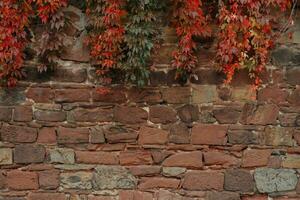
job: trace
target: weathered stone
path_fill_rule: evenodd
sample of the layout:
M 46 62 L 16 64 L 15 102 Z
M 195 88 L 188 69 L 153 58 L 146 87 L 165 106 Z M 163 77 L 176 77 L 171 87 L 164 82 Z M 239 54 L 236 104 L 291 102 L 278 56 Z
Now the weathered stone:
M 119 200 L 153 200 L 153 196 L 152 193 L 148 192 L 144 192 L 132 190 L 123 190 L 125 191 L 120 191 L 119 198 Z M 95 200 L 97 200 L 96 198 Z M 99 200 L 101 200 L 100 198 Z M 103 200 L 105 200 L 104 198 Z M 107 200 L 109 200 L 108 198 Z
M 223 173 L 215 172 L 207 172 L 193 171 L 189 171 L 191 172 L 187 172 L 184 178 L 182 187 L 185 189 L 190 190 L 219 190 L 217 191 L 223 190 L 224 180 L 224 175 Z
M 227 131 L 228 127 L 227 126 L 215 125 L 197 124 L 192 128 L 192 132 L 191 139 L 192 144 L 199 144 L 218 145 L 225 145 L 227 141 L 226 136 Z
M 206 200 L 240 200 L 240 195 L 238 193 L 230 192 L 218 192 L 212 191 L 208 193 L 207 197 L 208 199 Z M 260 200 L 258 199 L 252 199 L 255 200 Z
M 162 96 L 163 100 L 167 102 L 168 103 L 173 104 L 188 103 L 190 100 L 191 95 L 190 88 L 186 87 L 172 87 L 170 88 L 163 88 L 162 91 Z
M 89 141 L 89 129 L 85 128 L 69 128 L 59 127 L 58 132 L 58 143 L 61 144 L 71 144 L 88 143 Z
M 33 115 L 32 107 L 30 106 L 19 106 L 15 107 L 14 111 L 13 120 L 19 122 L 28 122 L 32 121 Z
M 119 156 L 120 158 L 120 164 L 123 165 L 145 165 L 152 164 L 153 160 L 152 159 L 151 153 L 147 151 L 124 151 L 126 152 L 121 152 Z
M 254 190 L 254 186 L 255 186 L 253 177 L 250 172 L 245 170 L 239 169 L 228 169 L 230 170 L 226 170 L 225 175 L 224 189 L 228 191 L 237 191 L 245 193 L 246 192 L 253 192 Z
M 28 196 L 28 200 L 66 200 L 68 199 L 67 195 L 66 195 L 63 193 L 30 193 Z
M 236 124 L 239 119 L 241 113 L 238 109 L 230 108 L 221 108 L 223 109 L 218 109 L 213 111 L 213 114 L 217 121 L 221 124 Z
M 71 121 L 84 122 L 103 122 L 112 121 L 113 117 L 113 113 L 112 109 L 105 109 L 101 108 L 87 109 L 79 108 L 71 111 L 69 120 Z
M 102 152 L 94 151 L 96 152 L 86 151 L 76 151 L 76 162 L 79 163 L 96 164 L 115 165 L 119 164 L 119 160 L 117 155 L 115 153 L 111 152 Z
M 61 111 L 52 111 L 38 110 L 34 112 L 35 119 L 40 121 L 57 122 L 61 122 L 66 120 L 66 113 Z
M 162 102 L 162 96 L 159 90 L 155 88 L 145 88 L 141 89 L 137 88 L 132 88 L 130 91 L 129 89 L 128 98 L 131 102 L 142 103 L 147 103 L 151 104 L 158 103 Z
M 114 110 L 114 119 L 119 122 L 126 124 L 133 124 L 140 123 L 144 123 L 147 121 L 148 117 L 148 112 L 143 109 L 138 107 L 134 107 L 116 106 Z
M 286 75 L 287 79 L 286 77 L 287 83 L 288 83 L 292 85 L 300 85 L 300 81 L 299 79 L 300 75 L 300 71 L 299 67 L 295 67 L 297 68 L 292 68 L 287 70 Z
M 54 189 L 58 188 L 60 183 L 59 176 L 59 171 L 57 170 L 49 170 L 45 171 L 42 171 L 38 173 L 39 179 L 39 184 L 42 189 Z
M 284 45 L 280 45 L 282 46 L 278 47 L 273 51 L 272 52 L 272 60 L 275 65 L 286 66 L 288 66 L 296 64 L 295 62 L 294 64 L 294 60 L 297 54 L 296 51 L 293 50 L 293 48 L 288 47 Z
M 90 98 L 90 91 L 87 89 L 57 89 L 59 90 L 55 90 L 55 102 L 64 103 L 82 102 L 89 102 Z
M 13 156 L 12 149 L 8 148 L 0 148 L 0 166 L 3 165 L 8 165 L 13 164 Z
M 157 106 L 151 106 L 149 109 L 149 120 L 154 123 L 159 123 L 166 124 L 174 122 L 177 120 L 176 113 L 176 111 L 172 108 L 167 106 L 163 106 L 157 105 L 159 106 L 155 105 Z
M 253 124 L 262 125 L 275 124 L 278 116 L 279 114 L 279 109 L 276 105 L 272 104 L 258 105 L 258 106 L 254 104 L 248 103 L 244 106 L 242 114 L 241 121 L 244 124 Z
M 279 103 L 285 102 L 288 95 L 288 92 L 279 88 L 269 87 L 265 88 L 264 88 L 258 91 L 258 101 L 265 102 L 269 102 L 278 104 Z
M 239 162 L 238 161 L 235 157 L 229 154 L 223 152 L 217 151 L 211 151 L 209 152 L 205 152 L 204 155 L 204 161 L 205 165 L 216 165 L 231 166 L 238 165 Z
M 0 107 L 0 121 L 8 122 L 11 121 L 12 117 L 12 108 L 4 107 Z
M 71 164 L 61 164 L 53 166 L 57 169 L 66 170 L 74 171 L 81 170 L 90 170 L 96 167 L 94 166 L 96 165 L 84 164 L 75 164 L 77 165 Z
M 7 184 L 10 189 L 15 190 L 35 190 L 39 188 L 38 179 L 38 175 L 34 172 L 25 172 L 17 170 L 13 170 L 7 173 Z
M 56 132 L 55 128 L 49 127 L 44 127 L 39 130 L 37 142 L 41 144 L 56 144 Z
M 143 145 L 150 144 L 166 144 L 168 140 L 168 132 L 164 130 L 150 127 L 148 127 L 145 126 L 141 128 L 139 132 L 139 136 L 138 143 Z
M 150 177 L 152 178 L 142 178 L 139 184 L 138 188 L 142 190 L 157 189 L 165 188 L 176 189 L 179 187 L 180 181 L 180 180 L 172 178 L 154 177 Z
M 139 165 L 141 166 L 133 166 L 128 168 L 133 175 L 136 176 L 151 176 L 160 174 L 161 170 L 161 167 L 159 166 Z
M 265 143 L 266 145 L 277 146 L 292 146 L 294 145 L 293 134 L 293 129 L 289 128 L 275 127 L 266 127 L 265 132 Z
M 239 102 L 239 101 L 244 102 L 252 101 L 256 99 L 256 92 L 257 91 L 253 90 L 252 86 L 243 87 L 236 87 L 232 88 L 231 96 L 231 100 Z
M 181 175 L 186 172 L 186 168 L 178 167 L 163 167 L 162 173 L 164 176 L 171 177 L 175 177 Z
M 104 126 L 102 127 L 102 131 L 104 132 L 106 140 L 110 143 L 116 143 L 131 142 L 135 142 L 138 136 L 138 133 L 134 130 L 127 129 L 125 126 L 117 125 L 107 125 L 109 126 Z
M 121 103 L 126 102 L 126 97 L 125 93 L 126 89 L 121 87 L 111 87 L 113 88 L 109 88 L 109 90 L 107 93 L 103 94 L 99 93 L 98 89 L 106 89 L 104 88 L 98 88 L 92 91 L 92 97 L 94 102 L 114 103 Z
M 50 103 L 52 100 L 54 96 L 53 90 L 50 88 L 30 88 L 27 90 L 26 97 L 30 99 L 31 99 L 36 103 Z
M 34 128 L 27 127 L 23 126 L 4 125 L 3 125 L 0 130 L 1 138 L 2 141 L 5 141 L 15 143 L 28 143 L 35 142 L 37 137 L 37 130 Z
M 73 173 L 62 173 L 60 174 L 61 186 L 67 189 L 80 189 L 87 190 L 92 189 L 92 176 L 93 176 L 91 172 L 75 172 Z
M 170 129 L 169 140 L 170 143 L 181 144 L 185 144 L 189 143 L 190 139 L 190 132 L 188 128 L 185 124 L 181 123 L 177 124 L 173 124 Z
M 59 66 L 54 70 L 54 74 L 52 79 L 55 81 L 64 82 L 68 82 L 83 83 L 87 78 L 87 73 L 86 68 L 82 68 L 79 66 L 73 63 L 71 63 L 72 66 L 65 67 Z M 82 65 L 81 63 L 80 65 Z
M 296 125 L 296 119 L 298 115 L 298 113 L 286 113 L 279 115 L 279 117 L 280 125 L 284 127 L 292 127 Z
M 98 126 L 93 127 L 91 128 L 90 141 L 93 144 L 98 144 L 105 143 L 104 131 L 103 131 L 102 127 Z
M 293 168 L 297 169 L 298 168 L 299 170 L 300 166 L 300 156 L 295 154 L 296 155 L 288 154 L 286 158 L 284 159 L 282 163 L 282 167 L 287 168 Z
M 258 144 L 259 142 L 259 137 L 258 133 L 250 130 L 229 130 L 228 133 L 228 142 L 232 144 Z
M 163 166 L 170 167 L 179 167 L 196 168 L 200 168 L 203 166 L 202 157 L 202 153 L 198 151 L 193 151 L 195 152 L 189 152 L 177 153 L 173 155 L 172 155 L 166 159 L 165 160 L 162 164 Z
M 49 150 L 50 158 L 50 162 L 53 163 L 73 164 L 75 163 L 75 154 L 73 149 L 61 148 L 57 148 L 55 149 L 51 149 Z
M 24 102 L 26 98 L 25 99 L 24 88 L 21 88 L 17 87 L 15 88 L 1 88 L 0 93 L 0 105 L 8 106 L 13 105 L 18 105 Z
M 116 167 L 108 166 L 97 166 L 95 169 L 92 180 L 93 188 L 97 190 L 112 189 L 131 189 L 135 188 L 137 184 L 137 180 L 136 179 L 128 170 L 123 167 L 115 166 Z
M 254 176 L 257 188 L 259 192 L 263 193 L 267 193 L 280 192 L 294 190 L 298 181 L 298 179 L 295 171 L 290 169 L 279 169 L 263 168 L 259 168 L 255 170 Z
M 218 100 L 218 95 L 216 86 L 212 85 L 197 85 L 193 86 L 192 98 L 192 102 L 196 104 L 207 103 L 209 103 L 214 102 Z
M 245 167 L 251 167 L 266 166 L 268 163 L 268 161 L 271 156 L 272 151 L 268 149 L 248 149 L 243 152 L 242 166 Z
M 296 106 L 300 105 L 300 87 L 298 87 L 289 95 L 288 100 L 291 104 L 296 105 L 298 105 Z
M 23 164 L 32 163 L 40 163 L 44 161 L 45 155 L 46 154 L 45 149 L 42 145 L 30 144 L 21 144 L 23 145 L 18 145 L 15 147 L 14 156 L 14 161 L 17 163 Z
M 191 123 L 198 120 L 199 118 L 199 110 L 198 106 L 194 105 L 185 105 L 181 107 L 178 110 L 178 114 L 181 120 L 186 123 Z

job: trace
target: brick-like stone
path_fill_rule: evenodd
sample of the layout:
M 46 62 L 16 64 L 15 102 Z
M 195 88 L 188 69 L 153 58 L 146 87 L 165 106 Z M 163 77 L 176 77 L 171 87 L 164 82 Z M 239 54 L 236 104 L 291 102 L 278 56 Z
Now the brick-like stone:
M 187 169 L 186 168 L 178 167 L 163 167 L 162 172 L 163 175 L 169 177 L 176 177 L 181 175 L 185 173 Z
M 142 190 L 145 190 L 159 188 L 165 188 L 176 189 L 179 187 L 180 181 L 181 180 L 171 178 L 153 177 L 154 178 L 150 177 L 152 178 L 142 178 L 141 182 L 139 184 L 138 188 Z
M 243 87 L 234 87 L 232 88 L 230 100 L 238 102 L 243 102 L 252 101 L 256 99 L 256 92 L 257 91 L 253 90 L 252 86 L 247 86 Z
M 0 121 L 7 122 L 11 121 L 12 117 L 12 108 L 4 107 L 0 107 Z
M 113 110 L 109 108 L 108 109 L 100 108 L 89 109 L 77 108 L 79 109 L 72 110 L 70 113 L 70 119 L 71 121 L 84 122 L 103 122 L 112 121 L 113 117 Z
M 106 94 L 102 94 L 97 91 L 102 88 L 98 88 L 92 91 L 92 97 L 94 102 L 98 102 L 113 103 L 122 103 L 126 101 L 126 97 L 125 93 L 126 89 L 116 87 L 118 88 L 109 88 L 109 90 Z
M 233 166 L 238 165 L 238 159 L 233 156 L 223 152 L 215 151 L 211 151 L 209 152 L 205 152 L 204 155 L 204 161 L 205 165 L 216 165 Z
M 33 100 L 36 103 L 50 103 L 54 97 L 54 93 L 52 89 L 50 88 L 29 88 L 27 92 L 26 93 L 26 97 Z
M 39 188 L 38 179 L 38 175 L 34 172 L 25 172 L 17 170 L 14 170 L 7 173 L 7 183 L 9 188 L 13 190 L 35 190 Z
M 299 170 L 300 166 L 300 155 L 292 154 L 288 154 L 286 158 L 283 160 L 282 165 L 283 168 L 293 168 L 297 169 L 298 168 Z
M 249 103 L 248 103 L 244 106 L 241 118 L 241 122 L 244 124 L 266 125 L 271 124 L 275 124 L 279 114 L 279 107 L 273 104 L 257 105 Z
M 268 162 L 268 161 L 271 156 L 272 151 L 268 149 L 266 150 L 248 149 L 250 150 L 245 150 L 243 154 L 242 162 L 242 166 L 245 167 L 254 167 L 267 166 Z
M 227 126 L 215 125 L 196 124 L 192 129 L 191 140 L 192 144 L 199 144 L 218 145 L 225 145 L 227 141 L 226 135 L 228 127 Z
M 61 144 L 71 144 L 88 143 L 89 141 L 89 129 L 85 128 L 69 128 L 59 127 L 58 132 L 58 143 Z
M 202 153 L 198 151 L 193 151 L 195 152 L 189 152 L 177 153 L 173 155 L 172 155 L 166 159 L 165 160 L 162 164 L 163 166 L 170 167 L 179 167 L 196 168 L 200 168 L 203 166 L 202 157 Z
M 133 124 L 144 123 L 147 121 L 148 117 L 148 113 L 144 109 L 137 107 L 132 107 L 120 106 L 116 106 L 114 110 L 114 119 L 119 122 L 126 124 Z
M 254 179 L 250 172 L 250 171 L 239 169 L 228 169 L 230 170 L 226 170 L 225 174 L 224 189 L 228 191 L 236 191 L 245 193 L 248 192 L 253 192 L 254 190 L 255 185 L 254 183 Z
M 281 103 L 286 101 L 288 94 L 289 93 L 285 90 L 279 88 L 273 87 L 266 87 L 268 88 L 264 88 L 258 91 L 258 101 L 265 102 L 269 102 L 277 104 Z
M 114 166 L 114 167 L 110 166 L 106 166 L 102 165 L 104 166 L 97 166 L 95 169 L 92 180 L 93 188 L 97 190 L 112 189 L 133 189 L 135 188 L 137 184 L 137 180 L 136 179 L 126 168 L 118 166 Z
M 149 109 L 149 120 L 154 123 L 159 123 L 166 124 L 174 122 L 177 120 L 176 113 L 176 111 L 172 108 L 167 106 L 163 106 L 158 105 L 154 106 L 151 106 Z
M 265 143 L 266 145 L 275 146 L 292 146 L 294 145 L 293 134 L 293 129 L 289 128 L 275 127 L 271 127 L 267 126 L 265 130 Z
M 300 87 L 298 87 L 289 95 L 288 100 L 291 104 L 298 106 L 300 105 Z
M 196 85 L 198 86 L 193 86 L 192 98 L 192 102 L 196 104 L 209 103 L 214 102 L 218 100 L 218 95 L 216 86 L 212 85 Z
M 80 151 L 76 151 L 76 162 L 79 163 L 96 164 L 113 165 L 117 165 L 119 162 L 118 156 L 114 153 L 110 152 L 98 152 Z
M 3 165 L 8 165 L 13 164 L 13 156 L 12 149 L 8 148 L 0 148 L 0 166 Z
M 4 189 L 6 186 L 6 176 L 4 172 L 0 170 L 0 189 Z M 1 200 L 1 196 L 0 199 Z
M 59 90 L 55 90 L 55 102 L 64 103 L 82 102 L 89 102 L 90 100 L 90 90 L 88 89 L 57 89 Z
M 38 110 L 34 112 L 35 119 L 39 121 L 56 122 L 61 122 L 66 120 L 66 113 L 62 111 L 58 111 L 42 110 Z
M 186 144 L 190 142 L 190 132 L 188 128 L 185 124 L 181 123 L 177 124 L 173 124 L 170 129 L 169 137 L 169 141 L 170 143 L 181 144 Z
M 238 122 L 241 113 L 238 109 L 232 108 L 220 108 L 222 109 L 217 109 L 213 111 L 213 115 L 220 124 L 234 124 Z
M 161 90 L 162 94 L 162 99 L 168 103 L 172 104 L 189 103 L 191 95 L 190 88 L 186 87 L 172 87 L 170 88 L 164 88 Z
M 189 171 L 191 172 L 187 172 L 184 178 L 182 187 L 185 189 L 190 190 L 216 190 L 220 191 L 223 190 L 224 180 L 224 174 L 219 172 L 205 172 Z
M 44 147 L 42 145 L 30 144 L 21 144 L 23 145 L 18 145 L 15 147 L 14 156 L 14 161 L 17 163 L 23 164 L 32 163 L 42 163 L 44 160 L 46 152 Z
M 28 196 L 28 200 L 67 200 L 68 197 L 65 194 L 61 193 L 30 193 Z
M 44 127 L 40 129 L 38 133 L 38 137 L 37 142 L 41 144 L 56 144 L 56 138 L 57 140 L 56 132 L 55 128 L 49 127 Z
M 286 127 L 292 127 L 296 125 L 296 121 L 298 116 L 298 113 L 283 113 L 285 114 L 280 114 L 278 120 L 279 118 L 280 124 L 281 126 Z
M 103 131 L 102 127 L 98 126 L 93 127 L 91 128 L 90 139 L 90 143 L 94 144 L 98 144 L 105 143 L 104 131 Z
M 69 67 L 64 67 L 58 66 L 60 67 L 55 68 L 53 78 L 54 81 L 63 82 L 68 82 L 83 83 L 87 78 L 87 73 L 86 68 L 77 67 L 72 66 L 71 68 Z M 73 63 L 72 65 L 74 65 Z
M 153 166 L 145 165 L 142 165 L 138 166 L 133 166 L 128 168 L 134 176 L 151 176 L 160 174 L 161 168 L 160 166 Z
M 186 123 L 191 123 L 198 120 L 199 118 L 199 110 L 198 106 L 189 104 L 183 106 L 178 109 L 178 115 L 181 120 L 182 121 Z
M 33 115 L 32 107 L 30 106 L 16 106 L 14 110 L 13 120 L 19 122 L 28 122 L 32 121 Z
M 74 164 L 75 162 L 75 154 L 73 149 L 61 148 L 54 148 L 56 149 L 51 149 L 49 150 L 50 160 L 51 163 L 55 163 L 70 164 Z
M 92 189 L 92 178 L 93 174 L 90 172 L 71 172 L 69 173 L 61 173 L 60 175 L 60 179 L 61 185 L 63 188 L 70 189 L 78 189 L 87 190 Z
M 42 189 L 47 189 L 45 190 L 51 189 L 49 190 L 58 188 L 60 183 L 59 176 L 59 171 L 57 170 L 48 170 L 46 171 L 42 171 L 38 173 L 39 180 L 39 184 Z
M 265 193 L 282 192 L 287 191 L 294 190 L 298 181 L 298 179 L 295 171 L 290 169 L 279 169 L 263 168 L 259 168 L 255 170 L 254 176 L 257 188 L 260 193 Z
M 299 67 L 294 67 L 296 68 L 291 68 L 287 70 L 286 74 L 287 80 L 286 78 L 287 82 L 288 83 L 292 85 L 300 85 L 300 81 L 299 79 L 300 75 L 300 71 Z
M 125 152 L 121 152 L 120 155 L 120 164 L 123 165 L 143 165 L 152 164 L 153 162 L 152 157 L 150 152 L 146 151 L 127 151 Z
M 23 126 L 4 125 L 3 125 L 0 130 L 1 138 L 2 141 L 5 141 L 15 143 L 28 143 L 35 142 L 37 138 L 37 130 L 34 128 L 27 127 Z
M 101 127 L 101 131 L 104 132 L 105 136 L 106 139 L 108 143 L 118 143 L 131 142 L 135 143 L 137 139 L 138 135 L 137 131 L 129 129 L 124 126 L 118 125 L 107 125 L 109 126 L 105 126 Z
M 119 196 L 119 200 L 153 200 L 153 195 L 151 193 L 147 192 L 136 191 L 132 190 L 127 191 L 123 190 L 125 191 L 120 191 Z
M 259 134 L 253 131 L 249 130 L 229 130 L 228 133 L 228 142 L 232 144 L 258 144 L 260 140 L 259 138 Z
M 168 140 L 168 132 L 164 130 L 145 126 L 146 127 L 142 127 L 139 132 L 139 136 L 138 143 L 143 145 L 150 144 L 166 144 Z
M 128 98 L 131 102 L 142 103 L 147 103 L 151 104 L 158 103 L 162 102 L 162 95 L 158 89 L 154 88 L 145 88 L 141 89 L 137 88 L 133 88 L 129 90 L 128 94 Z

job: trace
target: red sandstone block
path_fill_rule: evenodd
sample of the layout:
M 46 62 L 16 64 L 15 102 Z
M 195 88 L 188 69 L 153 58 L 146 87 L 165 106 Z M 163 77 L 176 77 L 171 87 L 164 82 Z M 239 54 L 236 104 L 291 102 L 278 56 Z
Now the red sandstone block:
M 62 111 L 42 110 L 38 110 L 34 112 L 35 119 L 39 121 L 54 122 L 61 122 L 66 120 L 66 113 Z
M 216 151 L 213 151 L 209 152 L 205 152 L 204 155 L 204 161 L 205 165 L 217 165 L 232 166 L 237 165 L 239 163 L 237 158 L 236 158 L 233 156 L 223 152 Z
M 126 98 L 125 93 L 126 89 L 125 88 L 121 88 L 117 87 L 118 88 L 109 88 L 109 90 L 107 94 L 102 94 L 97 91 L 97 90 L 101 88 L 98 88 L 92 91 L 92 97 L 94 102 L 98 102 L 113 103 L 121 103 L 126 102 Z
M 58 188 L 60 183 L 59 178 L 59 171 L 57 170 L 49 170 L 45 171 L 42 171 L 38 173 L 39 177 L 39 184 L 42 189 L 54 189 Z
M 134 191 L 120 191 L 119 196 L 119 200 L 153 200 L 153 196 L 152 194 L 148 192 Z
M 146 165 L 151 164 L 153 163 L 151 155 L 151 153 L 147 151 L 127 151 L 125 152 L 121 152 L 120 155 L 120 164 L 123 165 Z
M 37 142 L 43 144 L 56 144 L 56 132 L 55 128 L 44 127 L 39 130 Z
M 88 89 L 57 89 L 59 90 L 55 90 L 55 102 L 59 102 L 60 103 L 64 102 L 68 103 L 79 102 L 89 102 L 90 100 L 90 90 Z
M 97 164 L 113 165 L 117 165 L 119 162 L 118 156 L 115 153 L 111 152 L 98 152 L 80 151 L 76 151 L 76 160 L 78 163 Z
M 152 178 L 142 178 L 140 183 L 138 187 L 139 189 L 144 190 L 159 188 L 166 188 L 175 189 L 179 187 L 180 181 L 179 179 L 170 178 L 154 177 Z
M 59 127 L 57 135 L 59 137 L 57 138 L 59 144 L 71 144 L 88 143 L 89 141 L 89 129 L 85 128 L 69 128 Z
M 37 137 L 37 130 L 34 128 L 27 127 L 23 126 L 4 125 L 3 125 L 0 130 L 1 138 L 2 141 L 6 141 L 14 143 L 28 143 L 35 142 Z
M 148 117 L 148 113 L 144 109 L 137 107 L 132 107 L 121 106 L 117 106 L 114 110 L 114 120 L 125 124 L 133 124 L 144 123 L 147 121 Z
M 14 170 L 7 173 L 7 183 L 8 187 L 12 190 L 35 190 L 39 188 L 38 180 L 38 176 L 37 173 L 33 172 L 25 172 L 17 170 Z
M 189 190 L 216 190 L 220 191 L 223 190 L 224 180 L 224 174 L 219 172 L 206 172 L 194 171 L 190 171 L 192 172 L 187 172 L 184 178 L 183 183 L 183 188 Z
M 92 195 L 88 196 L 88 200 L 115 200 L 115 198 L 114 197 L 106 196 L 90 196 Z
M 67 196 L 65 194 L 59 193 L 30 193 L 28 196 L 28 200 L 67 200 Z
M 52 100 L 54 96 L 54 94 L 51 88 L 29 88 L 26 94 L 26 97 L 30 99 L 31 99 L 37 103 L 50 103 Z
M 242 197 L 242 200 L 268 200 L 268 196 L 261 196 L 257 195 L 259 196 L 248 196 Z
M 12 118 L 12 108 L 4 107 L 0 107 L 0 121 L 9 122 Z
M 139 136 L 138 143 L 143 145 L 144 144 L 166 144 L 168 140 L 168 132 L 164 130 L 155 128 L 147 127 L 142 127 L 139 132 Z
M 87 109 L 85 108 L 79 108 L 71 111 L 70 115 L 72 119 L 71 119 L 72 121 L 83 122 L 108 122 L 112 121 L 113 115 L 113 110 L 109 108 L 108 109 L 102 108 Z
M 165 101 L 172 104 L 187 103 L 190 101 L 191 95 L 191 91 L 189 87 L 172 87 L 170 88 L 164 88 L 161 90 L 163 99 Z
M 198 144 L 217 145 L 225 145 L 227 141 L 226 135 L 228 127 L 226 126 L 216 125 L 196 124 L 192 129 L 191 140 L 192 144 Z
M 245 150 L 243 154 L 242 163 L 242 167 L 255 167 L 266 166 L 268 163 L 272 151 L 268 149 L 267 150 L 263 150 L 251 149 L 249 150 Z
M 28 122 L 32 121 L 33 115 L 32 107 L 30 106 L 17 106 L 16 108 L 15 106 L 13 120 L 19 122 Z
M 264 88 L 258 91 L 258 101 L 266 102 L 270 102 L 278 104 L 279 103 L 285 102 L 287 98 L 288 94 L 289 93 L 285 90 L 278 88 L 270 87 L 266 87 L 268 88 Z
M 179 167 L 196 168 L 200 168 L 203 166 L 202 157 L 202 153 L 198 151 L 193 151 L 195 152 L 189 152 L 179 153 L 172 155 L 166 159 L 165 160 L 162 164 L 163 166 L 172 167 Z
M 177 121 L 176 112 L 173 108 L 167 106 L 163 106 L 157 105 L 155 106 L 151 106 L 149 109 L 149 120 L 154 123 L 159 123 L 166 124 L 171 123 Z
M 151 176 L 160 174 L 161 170 L 161 167 L 159 166 L 155 166 L 139 165 L 141 166 L 136 166 L 130 167 L 128 168 L 134 176 Z

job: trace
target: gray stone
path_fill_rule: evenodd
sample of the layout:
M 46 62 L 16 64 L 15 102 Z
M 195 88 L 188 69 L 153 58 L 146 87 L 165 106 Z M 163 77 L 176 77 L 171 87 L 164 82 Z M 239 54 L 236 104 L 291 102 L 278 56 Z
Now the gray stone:
M 294 190 L 298 181 L 298 179 L 295 170 L 287 169 L 280 169 L 264 168 L 260 168 L 255 170 L 254 176 L 257 188 L 259 192 L 263 193 L 267 193 L 280 192 Z
M 50 158 L 50 162 L 52 163 L 56 163 L 71 164 L 75 163 L 75 154 L 73 150 L 71 149 L 59 148 L 55 148 L 57 149 L 53 149 L 49 150 Z
M 8 148 L 0 148 L 0 166 L 3 165 L 9 165 L 13 163 L 12 158 L 12 149 Z
M 98 144 L 105 143 L 105 139 L 104 135 L 103 130 L 100 126 L 95 126 L 97 127 L 92 127 L 91 129 L 90 142 L 93 144 Z
M 137 184 L 137 180 L 126 168 L 118 166 L 97 166 L 93 175 L 93 179 L 92 181 L 94 189 L 98 190 L 109 189 L 131 189 L 135 188 Z
M 63 173 L 60 175 L 61 181 L 61 186 L 67 189 L 88 189 L 86 190 L 92 189 L 92 173 L 90 172 L 76 172 L 74 173 Z
M 1 88 L 0 93 L 0 105 L 2 105 L 6 106 L 19 104 L 23 103 L 26 99 L 25 97 L 24 90 L 23 88 L 12 88 L 4 89 L 6 88 Z
M 162 172 L 164 176 L 171 177 L 175 177 L 180 175 L 186 172 L 186 168 L 176 167 L 163 167 L 163 171 Z

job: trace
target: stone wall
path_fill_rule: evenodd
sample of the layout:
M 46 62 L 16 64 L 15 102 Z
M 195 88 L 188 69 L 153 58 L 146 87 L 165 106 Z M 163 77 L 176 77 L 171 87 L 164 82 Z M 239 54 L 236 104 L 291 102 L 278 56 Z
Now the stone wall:
M 193 200 L 267 200 L 300 199 L 300 65 L 299 37 L 291 44 L 282 45 L 273 52 L 273 65 L 269 66 L 264 78 L 265 83 L 259 91 L 251 91 L 251 83 L 245 72 L 241 71 L 229 87 L 222 84 L 223 76 L 211 67 L 213 55 L 211 48 L 205 47 L 199 51 L 200 62 L 195 76 L 186 85 L 179 85 L 174 79 L 174 71 L 170 69 L 171 50 L 174 45 L 174 31 L 165 29 L 165 43 L 153 60 L 156 71 L 152 72 L 150 85 L 142 89 L 121 85 L 113 85 L 109 94 L 101 95 L 96 92 L 97 86 L 93 68 L 86 62 L 88 59 L 86 51 L 80 43 L 81 34 L 75 34 L 67 38 L 76 42 L 62 54 L 59 68 L 42 75 L 37 74 L 34 60 L 29 60 L 26 69 L 30 76 L 14 89 L 0 90 L 0 200 Z M 71 8 L 76 17 L 76 8 Z

